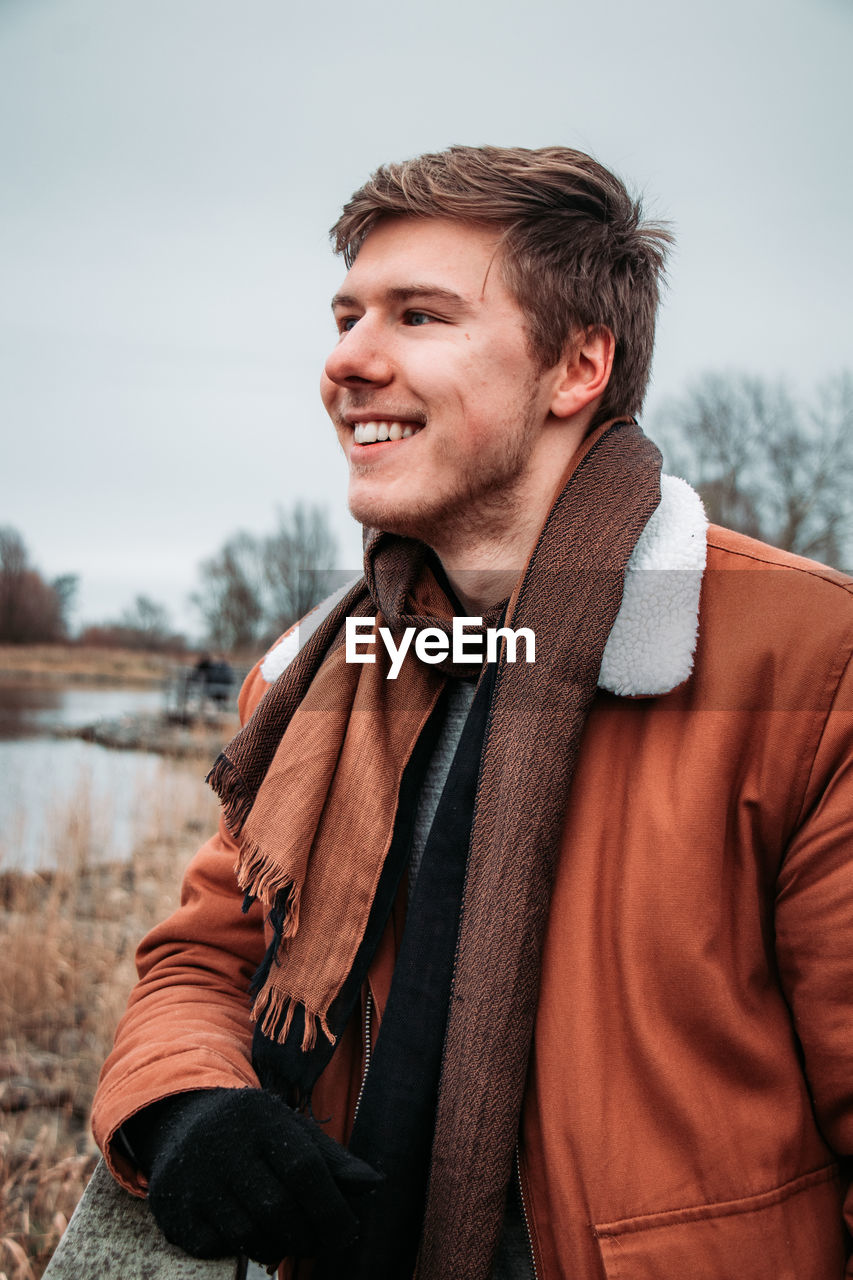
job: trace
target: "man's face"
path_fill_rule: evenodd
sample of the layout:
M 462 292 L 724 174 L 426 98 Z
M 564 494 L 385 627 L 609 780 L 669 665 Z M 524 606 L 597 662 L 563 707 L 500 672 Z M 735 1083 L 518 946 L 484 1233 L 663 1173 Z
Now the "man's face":
M 332 305 L 340 337 L 326 363 L 320 391 L 349 464 L 349 506 L 357 521 L 422 540 L 438 548 L 459 531 L 476 529 L 479 523 L 509 521 L 528 500 L 540 435 L 549 412 L 553 380 L 530 356 L 522 312 L 504 284 L 496 258 L 496 231 L 440 219 L 393 218 L 380 222 L 368 236 Z

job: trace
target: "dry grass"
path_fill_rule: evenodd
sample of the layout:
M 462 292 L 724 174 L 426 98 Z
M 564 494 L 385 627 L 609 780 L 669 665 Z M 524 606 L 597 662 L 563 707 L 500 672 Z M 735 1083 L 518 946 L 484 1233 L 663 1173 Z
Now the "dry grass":
M 186 655 L 179 657 L 130 649 L 114 649 L 68 644 L 38 645 L 0 645 L 0 678 L 27 681 L 55 680 L 61 683 L 159 685 L 177 669 L 189 661 Z
M 202 786 L 177 785 L 175 767 L 164 763 L 159 810 L 151 817 L 150 805 L 130 863 L 93 863 L 89 858 L 92 816 L 84 802 L 78 811 L 62 815 L 57 827 L 58 870 L 31 875 L 0 869 L 0 1123 L 0 1280 L 38 1280 L 96 1163 L 96 1152 L 89 1131 L 89 1111 L 97 1077 L 134 978 L 133 954 L 141 934 L 176 905 L 181 869 L 216 820 L 215 798 Z

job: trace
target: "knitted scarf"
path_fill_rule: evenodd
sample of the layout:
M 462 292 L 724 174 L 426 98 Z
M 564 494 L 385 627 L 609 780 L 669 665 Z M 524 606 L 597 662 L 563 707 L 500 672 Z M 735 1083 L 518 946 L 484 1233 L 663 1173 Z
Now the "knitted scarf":
M 637 540 L 660 500 L 660 455 L 634 422 L 617 421 L 594 431 L 575 456 L 508 607 L 505 626 L 531 628 L 536 638 L 536 663 L 500 661 L 489 713 L 475 803 L 439 1094 L 418 1280 L 476 1280 L 489 1274 L 510 1176 L 537 1000 L 540 955 L 567 798 L 584 724 L 596 690 L 603 650 L 620 605 L 625 567 Z M 377 642 L 374 664 L 346 663 L 344 637 L 346 616 L 375 616 L 398 640 L 405 627 L 451 629 L 452 611 L 419 543 L 372 531 L 365 545 L 365 575 L 322 623 L 215 765 L 209 779 L 222 799 L 225 819 L 239 843 L 238 880 L 250 900 L 257 896 L 268 908 L 273 937 L 252 1010 L 267 1037 L 284 1045 L 299 1031 L 299 1050 L 323 1065 L 341 1028 L 334 1015 L 365 938 L 376 931 L 372 913 L 392 839 L 402 776 L 442 690 L 445 672 L 408 656 L 396 681 L 387 678 L 391 660 Z

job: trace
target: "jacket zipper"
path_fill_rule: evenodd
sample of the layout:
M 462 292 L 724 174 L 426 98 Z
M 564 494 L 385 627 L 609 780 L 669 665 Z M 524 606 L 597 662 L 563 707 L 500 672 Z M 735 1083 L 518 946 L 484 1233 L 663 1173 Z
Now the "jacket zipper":
M 365 1002 L 363 1025 L 364 1062 L 362 1078 L 354 1112 L 353 1123 L 357 1117 L 363 1095 L 372 1054 L 371 1033 L 373 1002 L 372 992 L 368 986 Z
M 533 1245 L 531 1228 L 525 1200 L 520 1161 L 520 1145 L 517 1139 L 515 1165 L 518 1182 L 519 1200 L 526 1232 L 530 1258 L 534 1280 L 539 1280 L 539 1275 Z

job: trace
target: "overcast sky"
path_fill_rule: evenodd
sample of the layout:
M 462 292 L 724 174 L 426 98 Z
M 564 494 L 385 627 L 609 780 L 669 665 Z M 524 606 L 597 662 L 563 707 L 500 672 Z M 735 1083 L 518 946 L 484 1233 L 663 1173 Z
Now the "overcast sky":
M 17 526 L 45 574 L 80 573 L 79 622 L 114 617 L 142 591 L 167 604 L 180 627 L 198 622 L 186 603 L 200 561 L 236 529 L 269 530 L 277 507 L 301 498 L 327 505 L 341 543 L 341 567 L 359 567 L 361 537 L 346 511 L 344 467 L 316 390 L 323 359 L 335 336 L 327 304 L 344 271 L 328 247 L 327 230 L 345 199 L 379 163 L 460 142 L 537 146 L 557 142 L 588 149 L 645 194 L 646 212 L 672 220 L 679 242 L 660 326 L 647 426 L 660 402 L 707 369 L 737 369 L 785 379 L 804 392 L 852 361 L 853 257 L 851 250 L 852 0 L 607 1 L 599 6 L 542 0 L 432 0 L 427 4 L 332 0 L 307 7 L 271 0 L 0 0 L 0 523 Z

